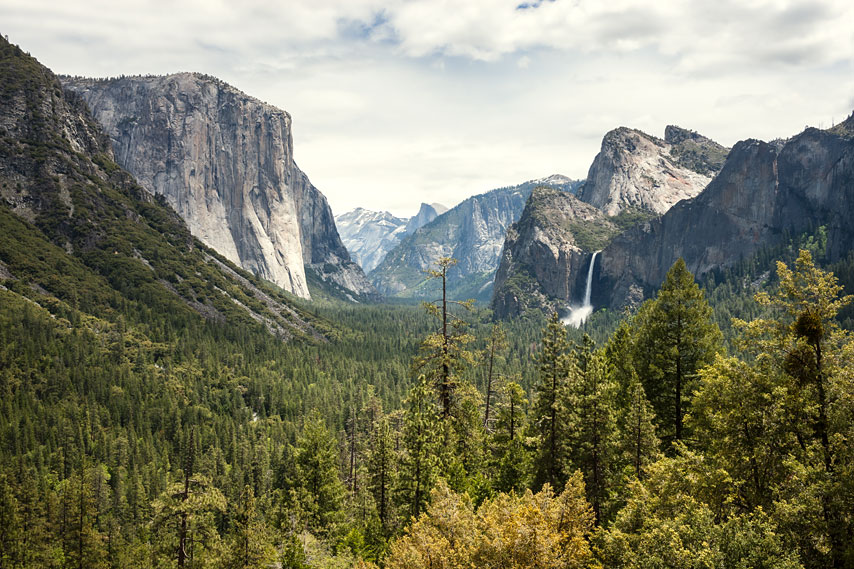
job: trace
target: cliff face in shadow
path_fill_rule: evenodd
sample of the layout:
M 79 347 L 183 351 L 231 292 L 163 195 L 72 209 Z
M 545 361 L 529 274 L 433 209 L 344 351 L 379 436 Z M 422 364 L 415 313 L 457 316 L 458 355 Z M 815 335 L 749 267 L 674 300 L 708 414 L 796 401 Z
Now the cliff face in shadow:
M 137 178 L 142 186 L 153 193 L 162 195 L 187 223 L 193 235 L 245 269 L 250 270 L 300 297 L 309 297 L 305 267 L 357 294 L 372 294 L 374 290 L 359 267 L 352 262 L 339 237 L 327 201 L 294 162 L 290 117 L 286 112 L 263 103 L 214 78 L 197 74 L 185 73 L 160 77 L 132 77 L 110 80 L 64 79 L 64 87 L 81 95 L 112 140 L 117 162 Z
M 695 198 L 678 203 L 660 218 L 638 226 L 617 237 L 602 253 L 599 279 L 594 289 L 600 291 L 599 301 L 610 306 L 620 306 L 637 299 L 641 293 L 648 295 L 659 286 L 670 266 L 680 257 L 684 258 L 689 269 L 698 277 L 717 267 L 726 267 L 757 252 L 761 247 L 778 245 L 790 234 L 798 234 L 824 225 L 828 233 L 828 253 L 831 260 L 837 259 L 854 246 L 854 226 L 851 222 L 854 204 L 854 116 L 830 132 L 811 128 L 785 142 L 769 143 L 753 140 L 740 142 L 732 150 L 722 170 L 703 192 Z

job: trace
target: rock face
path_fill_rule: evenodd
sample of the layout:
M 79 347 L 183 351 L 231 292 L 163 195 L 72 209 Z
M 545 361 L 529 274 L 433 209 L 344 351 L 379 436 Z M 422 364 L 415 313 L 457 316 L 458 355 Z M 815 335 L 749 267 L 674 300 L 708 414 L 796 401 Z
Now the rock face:
M 366 273 L 378 266 L 389 252 L 407 235 L 425 225 L 447 210 L 445 206 L 437 203 L 431 204 L 422 203 L 418 213 L 410 218 L 399 218 L 386 211 L 379 212 L 358 208 L 334 218 L 343 242 L 354 261 L 358 263 Z
M 614 232 L 618 229 L 603 212 L 568 193 L 546 188 L 536 188 L 531 195 L 518 222 L 512 225 L 508 231 L 500 264 L 496 275 L 492 307 L 498 317 L 522 314 L 527 310 L 533 309 L 566 311 L 571 303 L 580 303 L 584 293 L 586 274 L 596 244 L 586 245 L 582 236 L 592 231 Z
M 359 267 L 352 262 L 338 235 L 329 205 L 294 162 L 290 117 L 286 112 L 265 104 L 212 77 L 189 73 L 160 77 L 133 77 L 110 80 L 64 79 L 65 87 L 81 95 L 112 140 L 117 162 L 135 176 L 146 190 L 162 196 L 184 219 L 195 236 L 237 264 L 306 299 L 310 297 L 304 268 L 308 267 L 324 278 L 360 295 L 375 292 Z
M 494 275 L 498 266 L 507 228 L 518 219 L 531 192 L 543 180 L 536 180 L 470 197 L 403 239 L 369 275 L 373 283 L 381 293 L 391 296 L 422 298 L 436 294 L 434 283 L 425 278 L 424 271 L 432 266 L 439 257 L 455 257 L 459 262 L 449 273 L 449 294 L 456 299 L 474 298 L 486 302 L 491 296 Z M 562 176 L 551 176 L 548 182 L 561 190 L 575 189 L 581 183 Z
M 448 211 L 447 207 L 441 204 L 437 203 L 430 204 L 422 203 L 417 214 L 408 220 L 406 224 L 404 234 L 410 234 L 431 222 L 440 215 Z
M 635 208 L 663 214 L 679 201 L 698 195 L 720 169 L 728 149 L 696 133 L 673 126 L 667 126 L 664 141 L 634 129 L 622 127 L 607 133 L 603 139 L 601 149 L 590 167 L 587 179 L 579 194 L 580 199 L 613 216 L 628 208 Z
M 854 146 L 854 114 L 847 121 L 828 131 L 811 128 L 785 142 L 769 143 L 753 140 L 742 141 L 732 149 L 721 172 L 698 197 L 677 204 L 661 218 L 639 226 L 616 238 L 601 254 L 601 269 L 594 290 L 600 291 L 599 302 L 617 307 L 638 298 L 640 292 L 648 295 L 659 286 L 671 265 L 680 257 L 684 258 L 689 269 L 698 277 L 717 267 L 726 267 L 757 252 L 762 247 L 780 244 L 790 236 L 825 225 L 828 236 L 828 258 L 837 260 L 854 246 Z
M 57 76 L 26 54 L 0 37 L 0 207 L 0 261 L 3 277 L 25 283 L 23 288 L 39 292 L 32 302 L 56 303 L 56 298 L 84 311 L 119 306 L 124 302 L 164 313 L 179 313 L 220 323 L 239 322 L 261 325 L 278 337 L 309 336 L 322 339 L 310 322 L 314 319 L 293 306 L 279 290 L 244 273 L 193 237 L 182 219 L 142 187 L 116 163 L 110 141 L 78 95 L 64 90 Z M 116 318 L 116 314 L 95 314 L 95 318 Z

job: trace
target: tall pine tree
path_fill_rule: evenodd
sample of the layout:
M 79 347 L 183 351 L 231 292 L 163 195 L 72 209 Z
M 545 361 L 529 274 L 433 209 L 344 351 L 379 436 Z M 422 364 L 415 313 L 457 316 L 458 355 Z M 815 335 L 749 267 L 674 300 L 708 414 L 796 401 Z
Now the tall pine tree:
M 681 257 L 669 270 L 655 300 L 644 306 L 638 315 L 638 336 L 635 346 L 635 360 L 638 374 L 659 420 L 662 438 L 668 441 L 677 441 L 684 438 L 683 421 L 700 369 L 712 362 L 716 353 L 722 349 L 722 334 L 712 318 L 712 311 L 699 287 Z

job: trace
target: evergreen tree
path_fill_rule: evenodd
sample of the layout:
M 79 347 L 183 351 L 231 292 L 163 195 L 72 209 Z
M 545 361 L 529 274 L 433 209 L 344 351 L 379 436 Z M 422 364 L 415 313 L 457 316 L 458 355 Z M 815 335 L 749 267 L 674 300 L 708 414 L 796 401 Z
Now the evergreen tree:
M 296 491 L 302 511 L 306 517 L 310 528 L 321 533 L 328 532 L 341 516 L 344 493 L 344 486 L 340 478 L 338 446 L 336 440 L 329 431 L 323 418 L 317 409 L 313 409 L 306 418 L 301 432 L 297 440 L 294 455 L 297 483 Z
M 639 478 L 643 478 L 643 469 L 649 464 L 660 458 L 660 441 L 656 435 L 654 423 L 654 412 L 637 377 L 634 373 L 627 390 L 628 394 L 627 403 L 619 412 L 619 447 L 622 455 L 621 460 L 622 464 L 628 465 L 632 476 Z
M 440 419 L 432 395 L 432 391 L 423 375 L 412 389 L 405 403 L 405 412 L 403 428 L 403 452 L 400 459 L 398 482 L 396 493 L 400 511 L 407 518 L 417 518 L 424 510 L 437 475 L 437 452 L 444 444 L 440 427 Z
M 561 405 L 569 374 L 574 372 L 568 352 L 569 346 L 565 327 L 554 312 L 542 334 L 542 348 L 538 359 L 539 381 L 535 388 L 536 396 L 533 407 L 530 425 L 537 438 L 534 460 L 534 482 L 536 487 L 540 487 L 547 482 L 553 487 L 558 486 L 565 480 L 565 474 L 562 468 L 564 463 L 561 451 L 561 441 L 565 410 Z
M 380 523 L 384 532 L 388 532 L 391 526 L 392 512 L 391 492 L 395 484 L 396 475 L 395 468 L 398 460 L 394 449 L 394 444 L 389 421 L 387 417 L 380 417 L 373 425 L 370 442 L 370 448 L 367 461 L 368 487 L 374 498 Z
M 712 311 L 705 299 L 702 291 L 694 281 L 683 260 L 679 259 L 668 272 L 656 298 L 638 314 L 638 338 L 636 342 L 634 358 L 639 375 L 662 428 L 662 438 L 671 441 L 678 441 L 684 439 L 683 420 L 700 370 L 713 361 L 715 354 L 721 350 L 722 334 L 712 319 Z
M 230 569 L 247 569 L 266 566 L 274 559 L 275 553 L 270 535 L 261 513 L 258 509 L 256 499 L 252 489 L 248 484 L 232 506 L 233 529 L 226 559 L 226 566 Z
M 748 506 L 766 506 L 773 510 L 777 520 L 790 539 L 801 547 L 804 561 L 811 566 L 842 567 L 854 564 L 854 551 L 850 547 L 854 526 L 850 505 L 854 500 L 854 453 L 848 443 L 854 436 L 854 342 L 835 320 L 840 310 L 852 301 L 852 296 L 840 296 L 842 289 L 834 275 L 815 267 L 809 251 L 801 251 L 793 269 L 778 262 L 779 290 L 772 296 L 761 292 L 756 299 L 771 313 L 769 318 L 737 323 L 744 333 L 739 346 L 753 357 L 748 362 L 721 358 L 707 371 L 698 397 L 702 403 L 695 419 L 712 458 L 733 474 L 738 489 L 732 492 Z
M 455 401 L 455 392 L 460 381 L 460 375 L 463 370 L 474 363 L 475 355 L 465 347 L 474 340 L 473 336 L 465 332 L 466 323 L 452 314 L 450 309 L 454 304 L 470 311 L 473 301 L 460 302 L 448 299 L 447 292 L 447 271 L 456 264 L 458 260 L 443 256 L 436 263 L 438 270 L 432 269 L 427 271 L 431 278 L 440 279 L 442 286 L 442 298 L 434 302 L 424 302 L 423 306 L 427 313 L 439 320 L 440 327 L 438 331 L 429 334 L 422 344 L 420 352 L 414 363 L 415 373 L 423 375 L 434 386 L 440 403 L 443 421 L 451 417 Z
M 562 442 L 567 447 L 563 454 L 568 461 L 564 471 L 580 470 L 584 477 L 586 491 L 597 525 L 601 522 L 611 488 L 616 463 L 617 433 L 615 400 L 617 389 L 611 375 L 611 371 L 603 354 L 592 351 L 592 344 L 580 345 L 575 353 L 576 371 L 564 393 L 564 408 L 573 410 L 567 414 L 566 436 Z
M 201 545 L 201 554 L 211 551 L 215 557 L 219 543 L 219 535 L 215 528 L 212 514 L 225 512 L 227 501 L 220 490 L 214 486 L 206 476 L 195 474 L 195 430 L 192 429 L 186 444 L 181 482 L 170 485 L 153 504 L 154 529 L 158 534 L 167 533 L 171 534 L 173 523 L 176 531 L 176 542 L 173 547 L 168 548 L 168 558 L 175 559 L 179 568 L 192 566 L 197 556 L 196 545 Z M 172 539 L 164 539 L 159 545 L 169 543 Z
M 484 417 L 484 429 L 488 431 L 491 430 L 491 404 L 493 393 L 494 369 L 496 358 L 500 356 L 500 352 L 507 347 L 507 342 L 506 333 L 500 323 L 494 323 L 491 331 L 486 350 L 486 360 L 487 364 L 486 371 L 485 404 Z
M 495 428 L 490 436 L 492 467 L 494 474 L 494 488 L 500 492 L 521 491 L 527 486 L 530 467 L 530 454 L 522 434 L 524 430 L 528 403 L 524 389 L 515 381 L 505 381 L 499 391 Z
M 25 530 L 22 526 L 18 509 L 18 503 L 8 479 L 5 475 L 0 474 L 0 568 L 22 567 L 23 555 L 21 548 L 21 541 Z

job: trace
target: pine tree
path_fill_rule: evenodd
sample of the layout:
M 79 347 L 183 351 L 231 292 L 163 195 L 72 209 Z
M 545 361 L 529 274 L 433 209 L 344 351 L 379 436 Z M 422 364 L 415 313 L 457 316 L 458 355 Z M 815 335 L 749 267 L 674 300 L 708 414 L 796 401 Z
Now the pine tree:
M 423 375 L 410 392 L 405 403 L 405 412 L 403 428 L 403 451 L 400 461 L 397 491 L 397 501 L 401 508 L 401 512 L 407 520 L 411 517 L 417 518 L 424 510 L 431 490 L 435 482 L 437 473 L 437 450 L 444 445 L 440 421 L 432 395 L 432 390 Z
M 662 428 L 663 438 L 672 441 L 678 441 L 684 438 L 683 421 L 700 369 L 712 362 L 716 353 L 721 350 L 722 334 L 712 319 L 712 311 L 705 299 L 702 291 L 694 281 L 693 276 L 687 269 L 684 260 L 679 259 L 668 272 L 655 300 L 644 306 L 638 315 L 638 335 L 634 357 L 639 375 Z
M 170 485 L 153 504 L 153 526 L 156 533 L 164 533 L 171 535 L 174 527 L 176 542 L 173 547 L 168 547 L 168 557 L 175 560 L 179 568 L 192 566 L 197 556 L 196 545 L 201 546 L 203 552 L 209 548 L 214 550 L 218 544 L 219 536 L 214 525 L 212 514 L 225 512 L 227 502 L 221 491 L 213 485 L 209 478 L 195 473 L 195 431 L 191 430 L 186 444 L 181 481 Z M 172 540 L 168 538 L 157 544 L 162 545 Z
M 380 416 L 373 426 L 370 441 L 370 448 L 367 461 L 368 479 L 367 483 L 375 501 L 380 523 L 385 532 L 389 532 L 391 517 L 391 491 L 395 484 L 395 467 L 397 463 L 397 458 L 394 448 L 394 443 L 388 418 Z
M 495 480 L 493 485 L 496 490 L 503 492 L 523 490 L 527 486 L 530 467 L 530 454 L 522 435 L 525 425 L 528 403 L 524 389 L 515 381 L 505 381 L 499 390 L 497 402 L 495 429 L 491 435 L 491 456 Z
M 321 533 L 327 532 L 340 517 L 344 494 L 344 486 L 339 475 L 339 458 L 337 442 L 327 428 L 325 421 L 316 408 L 306 417 L 301 434 L 298 438 L 294 455 L 297 481 L 297 493 L 303 511 L 311 528 Z
M 854 499 L 851 474 L 854 470 L 854 453 L 847 442 L 853 439 L 854 342 L 835 320 L 840 310 L 853 301 L 853 296 L 841 296 L 842 289 L 834 275 L 815 267 L 810 253 L 802 249 L 793 269 L 778 262 L 779 290 L 772 296 L 760 292 L 756 299 L 776 317 L 736 323 L 743 330 L 742 349 L 755 357 L 747 364 L 721 359 L 711 371 L 702 395 L 721 407 L 706 405 L 700 420 L 710 437 L 731 437 L 732 449 L 711 446 L 722 459 L 739 460 L 746 468 L 733 468 L 733 473 L 749 480 L 750 498 L 761 502 L 774 495 L 774 507 L 778 520 L 803 550 L 805 563 L 816 566 L 850 566 L 854 561 L 850 537 L 854 532 L 850 505 Z M 815 540 L 824 540 L 825 546 L 818 547 Z
M 653 408 L 646 397 L 643 387 L 634 373 L 628 387 L 627 405 L 620 410 L 619 417 L 619 446 L 622 456 L 622 463 L 629 466 L 634 477 L 642 478 L 644 467 L 660 457 L 660 442 L 655 432 Z
M 508 346 L 507 342 L 506 333 L 500 323 L 495 323 L 492 328 L 486 351 L 486 356 L 487 366 L 486 371 L 487 375 L 486 380 L 485 399 L 484 422 L 484 430 L 491 431 L 491 416 L 490 416 L 493 391 L 494 369 L 496 357 L 500 357 L 500 352 Z
M 540 487 L 547 482 L 554 487 L 560 487 L 565 480 L 565 473 L 562 469 L 564 463 L 561 448 L 561 441 L 565 410 L 561 406 L 563 394 L 570 373 L 574 373 L 568 352 L 569 346 L 565 328 L 555 312 L 543 331 L 542 346 L 538 361 L 539 381 L 535 388 L 536 397 L 532 411 L 532 420 L 530 424 L 537 437 L 535 454 L 534 477 L 535 486 Z
M 612 378 L 612 372 L 603 353 L 593 351 L 592 342 L 587 341 L 575 350 L 576 369 L 564 394 L 564 406 L 567 410 L 567 425 L 563 442 L 566 448 L 563 454 L 568 462 L 564 471 L 580 470 L 584 477 L 588 499 L 592 507 L 597 525 L 602 521 L 616 463 L 616 443 L 617 437 L 616 414 L 616 384 Z
M 455 305 L 470 311 L 473 301 L 460 302 L 447 299 L 447 271 L 456 264 L 458 260 L 443 256 L 436 263 L 438 270 L 432 269 L 428 271 L 429 277 L 442 281 L 442 297 L 434 302 L 426 302 L 422 304 L 427 313 L 439 320 L 439 330 L 427 336 L 422 344 L 420 352 L 413 362 L 414 374 L 423 375 L 434 387 L 440 403 L 443 421 L 451 417 L 455 403 L 455 393 L 463 370 L 474 363 L 475 355 L 465 347 L 474 340 L 473 336 L 465 332 L 466 323 L 452 314 L 450 308 Z
M 257 502 L 252 488 L 247 484 L 232 507 L 233 528 L 225 565 L 230 569 L 248 569 L 266 566 L 275 558 L 275 550 L 272 545 L 271 537 L 257 506 Z
M 6 475 L 0 474 L 0 568 L 22 567 L 23 554 L 21 543 L 24 531 L 22 526 L 18 509 L 18 502 L 14 495 L 12 487 Z

